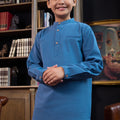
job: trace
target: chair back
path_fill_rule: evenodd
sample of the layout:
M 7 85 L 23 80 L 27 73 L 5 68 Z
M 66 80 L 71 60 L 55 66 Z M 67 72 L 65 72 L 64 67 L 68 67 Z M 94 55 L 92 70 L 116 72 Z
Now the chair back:
M 114 104 L 113 104 L 105 106 L 104 111 L 104 120 L 120 120 L 120 103 L 116 103 Z

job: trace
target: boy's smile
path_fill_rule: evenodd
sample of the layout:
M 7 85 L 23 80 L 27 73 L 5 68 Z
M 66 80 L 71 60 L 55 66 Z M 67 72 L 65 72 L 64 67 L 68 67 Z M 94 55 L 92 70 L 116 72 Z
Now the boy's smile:
M 64 8 L 68 8 L 64 6 L 59 6 L 55 8 L 61 11 L 64 11 L 66 9 Z
M 58 22 L 62 22 L 62 21 L 70 19 L 70 13 L 72 10 L 73 6 L 77 5 L 76 4 L 76 0 L 48 0 L 47 4 L 48 6 L 48 8 L 50 8 L 54 14 L 55 16 L 55 21 Z

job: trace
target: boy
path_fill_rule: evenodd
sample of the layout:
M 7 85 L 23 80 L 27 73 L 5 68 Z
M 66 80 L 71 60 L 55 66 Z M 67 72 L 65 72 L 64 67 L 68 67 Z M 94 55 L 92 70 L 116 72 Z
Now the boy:
M 76 0 L 48 0 L 47 5 L 53 12 L 55 16 L 55 21 L 53 25 L 39 32 L 36 37 L 35 42 L 32 49 L 27 62 L 28 71 L 29 75 L 36 79 L 36 80 L 40 82 L 36 95 L 34 112 L 33 115 L 33 120 L 90 120 L 91 110 L 91 97 L 92 81 L 92 77 L 100 74 L 100 73 L 103 68 L 103 64 L 101 55 L 97 45 L 95 37 L 91 29 L 88 25 L 78 22 L 70 18 L 70 13 L 72 9 L 76 4 Z

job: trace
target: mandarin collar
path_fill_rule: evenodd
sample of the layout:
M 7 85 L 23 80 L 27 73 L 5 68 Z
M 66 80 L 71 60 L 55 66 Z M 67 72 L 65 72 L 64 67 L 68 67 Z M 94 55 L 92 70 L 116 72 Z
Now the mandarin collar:
M 54 24 L 56 26 L 57 25 L 61 25 L 59 24 L 63 25 L 69 23 L 74 22 L 74 18 L 73 18 L 60 22 L 54 22 L 53 26 Z

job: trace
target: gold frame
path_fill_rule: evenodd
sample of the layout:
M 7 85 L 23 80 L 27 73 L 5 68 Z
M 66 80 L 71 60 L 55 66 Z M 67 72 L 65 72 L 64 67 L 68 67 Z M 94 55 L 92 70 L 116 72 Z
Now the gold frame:
M 86 23 L 89 24 L 91 26 L 101 25 L 106 24 L 113 24 L 120 23 L 120 19 L 108 19 L 110 20 L 106 20 L 96 21 Z
M 99 25 L 97 26 L 101 25 L 114 24 L 118 23 L 119 25 L 120 23 L 120 19 L 110 19 L 108 20 L 104 20 L 98 21 L 88 22 L 87 24 L 91 26 L 96 26 Z M 96 80 L 92 81 L 92 84 L 95 85 L 120 85 L 120 81 L 118 80 L 102 81 L 104 80 L 99 81 Z

